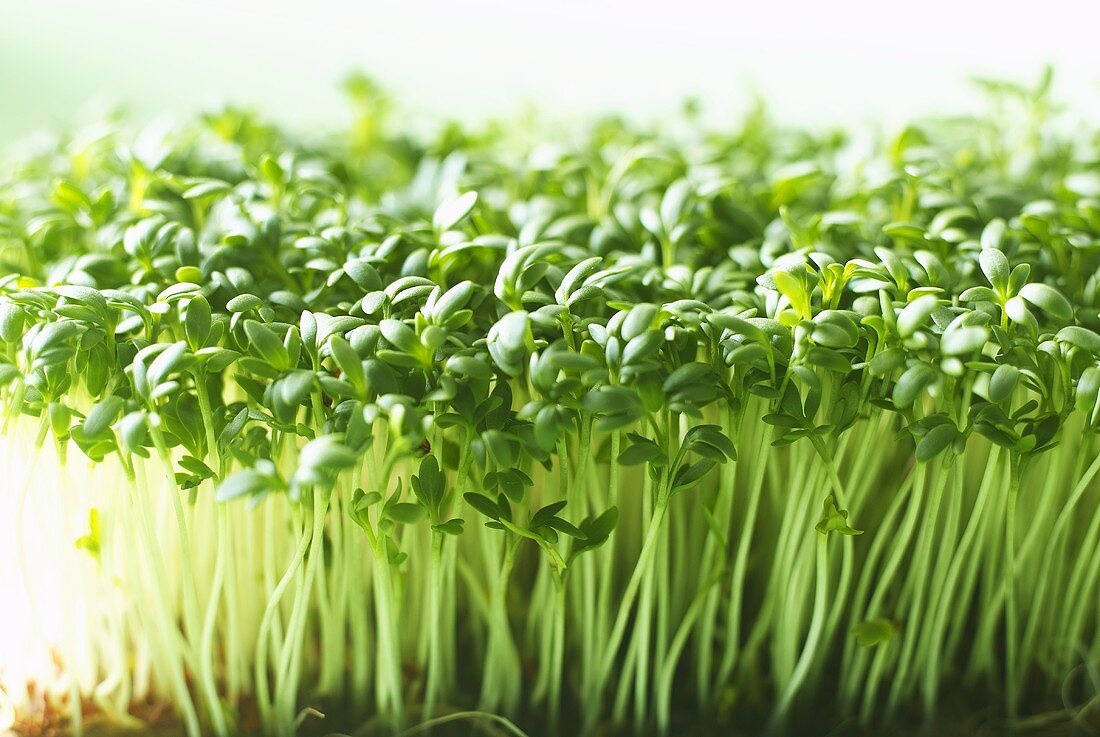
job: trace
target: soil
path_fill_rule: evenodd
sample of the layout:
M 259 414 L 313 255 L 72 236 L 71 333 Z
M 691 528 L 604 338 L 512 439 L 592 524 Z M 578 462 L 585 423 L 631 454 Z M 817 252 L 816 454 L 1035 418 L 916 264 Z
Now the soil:
M 783 733 L 789 737 L 1003 737 L 1074 737 L 1088 735 L 1100 736 L 1100 695 L 1089 693 L 1076 694 L 1072 708 L 1061 705 L 1049 697 L 1040 700 L 1033 695 L 1021 712 L 1030 715 L 1010 722 L 999 709 L 984 705 L 989 702 L 969 696 L 964 688 L 942 690 L 939 715 L 931 721 L 921 712 L 899 713 L 890 723 L 863 727 L 855 719 L 841 720 L 828 716 L 837 706 L 824 699 L 805 702 L 797 709 Z M 766 734 L 768 711 L 764 706 L 764 694 L 746 695 L 735 715 L 703 714 L 685 704 L 674 715 L 667 737 L 761 737 Z M 82 711 L 84 737 L 185 737 L 168 701 L 131 703 L 129 712 L 145 725 L 138 729 L 122 727 L 98 712 L 94 704 L 87 700 Z M 365 722 L 349 714 L 347 707 L 315 703 L 313 713 L 303 715 L 297 737 L 395 737 L 388 723 L 378 720 Z M 460 706 L 439 706 L 436 716 L 453 715 L 454 721 L 430 729 L 407 729 L 396 737 L 519 737 L 496 720 L 480 718 Z M 67 706 L 60 707 L 39 696 L 34 720 L 16 723 L 12 732 L 20 737 L 71 737 L 73 732 Z M 254 702 L 246 700 L 240 704 L 237 737 L 261 737 L 260 723 Z M 551 737 L 544 715 L 533 712 L 520 715 L 513 722 L 529 737 Z M 606 725 L 597 727 L 592 737 L 659 737 L 654 733 Z M 574 737 L 579 732 L 576 710 L 565 708 L 557 737 Z M 420 721 L 417 705 L 409 702 L 407 716 L 410 725 Z M 410 666 L 409 683 L 420 683 L 419 674 Z M 472 694 L 462 698 L 475 703 L 476 699 Z M 1043 682 L 1036 677 L 1031 685 Z
M 901 716 L 888 726 L 864 727 L 853 721 L 824 720 L 807 710 L 795 716 L 786 733 L 794 737 L 1003 737 L 1075 737 L 1079 735 L 1100 735 L 1100 714 L 1075 720 L 1067 710 L 1055 710 L 1036 716 L 1012 722 L 987 710 L 976 710 L 962 702 L 945 707 L 944 716 L 930 722 L 917 715 Z M 138 729 L 121 727 L 88 709 L 84 717 L 84 737 L 184 737 L 167 704 L 135 705 L 134 713 L 148 725 Z M 765 733 L 764 724 L 751 722 L 723 723 L 713 717 L 704 719 L 685 711 L 675 718 L 667 737 L 759 737 Z M 324 719 L 317 716 L 305 719 L 299 731 L 299 737 L 394 737 L 386 724 L 375 722 L 357 722 L 330 712 Z M 517 737 L 514 733 L 490 720 L 469 716 L 433 728 L 430 732 L 413 730 L 402 733 L 408 736 L 429 734 L 433 737 Z M 46 709 L 35 722 L 17 722 L 12 733 L 21 737 L 71 737 L 70 719 L 59 710 Z M 517 719 L 515 723 L 532 737 L 546 737 L 545 720 L 529 717 Z M 605 726 L 597 728 L 594 737 L 657 737 L 651 734 Z M 560 731 L 561 737 L 574 737 L 576 725 L 565 724 Z M 242 724 L 241 736 L 259 734 L 253 726 Z M 251 722 L 246 709 L 242 709 L 243 722 Z

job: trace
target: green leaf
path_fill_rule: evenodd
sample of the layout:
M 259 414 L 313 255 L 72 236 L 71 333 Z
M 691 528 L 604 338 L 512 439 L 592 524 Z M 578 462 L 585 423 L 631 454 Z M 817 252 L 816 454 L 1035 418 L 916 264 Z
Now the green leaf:
M 203 280 L 203 273 L 201 269 L 197 267 L 189 265 L 177 267 L 175 274 L 176 282 L 187 283 L 192 283 L 197 284 Z
M 1031 304 L 1042 310 L 1052 317 L 1060 321 L 1073 321 L 1073 309 L 1069 302 L 1059 291 L 1043 283 L 1032 283 L 1022 286 L 1018 295 Z
M 1000 218 L 995 218 L 986 225 L 981 234 L 980 239 L 981 247 L 986 250 L 993 250 L 1000 249 L 1003 243 L 1004 237 L 1007 227 L 1005 221 Z
M 473 379 L 481 381 L 488 381 L 492 379 L 493 373 L 489 365 L 483 361 L 477 358 L 469 356 L 453 356 L 446 361 L 446 369 L 450 372 Z
M 353 495 L 352 508 L 356 511 L 362 513 L 372 506 L 379 503 L 383 500 L 381 493 L 377 491 L 365 492 L 361 489 L 356 489 Z
M 904 351 L 899 349 L 894 348 L 883 351 L 875 356 L 870 362 L 868 366 L 869 372 L 875 376 L 887 376 L 906 364 L 906 355 Z
M 939 375 L 937 371 L 929 365 L 924 363 L 917 363 L 910 367 L 899 379 L 895 385 L 893 392 L 893 399 L 896 406 L 903 408 L 910 406 L 922 393 L 926 388 L 930 386 L 938 379 Z
M 611 534 L 617 525 L 619 514 L 618 507 L 612 507 L 594 518 L 588 518 L 581 524 L 581 528 L 586 534 L 585 542 L 589 548 L 597 546 L 608 540 Z
M 662 388 L 667 394 L 672 394 L 685 388 L 699 385 L 713 376 L 713 370 L 709 365 L 699 362 L 691 362 L 683 365 L 675 369 L 664 382 Z
M 365 376 L 361 360 L 359 355 L 344 338 L 334 334 L 329 340 L 329 347 L 333 358 L 347 380 L 353 385 L 358 387 L 365 385 Z
M 146 373 L 147 381 L 152 388 L 161 384 L 165 379 L 182 365 L 188 348 L 186 343 L 178 342 L 170 345 L 159 353 L 150 363 Z
M 708 456 L 721 463 L 728 459 L 736 459 L 736 451 L 732 442 L 718 425 L 698 425 L 687 432 L 683 445 L 685 449 L 702 454 L 704 447 L 713 449 L 719 457 Z
M 471 281 L 467 280 L 455 285 L 442 294 L 436 301 L 432 310 L 431 315 L 436 324 L 444 324 L 463 308 L 465 307 L 477 290 L 477 286 Z
M 990 378 L 988 392 L 989 400 L 996 403 L 1004 402 L 1012 396 L 1017 386 L 1020 373 L 1016 367 L 1008 364 L 1001 364 L 994 372 Z
M 124 400 L 116 395 L 111 395 L 97 404 L 88 412 L 83 425 L 84 434 L 90 439 L 95 439 L 105 435 L 110 427 L 120 415 L 124 406 Z
M 597 271 L 603 260 L 600 256 L 593 256 L 578 263 L 564 276 L 555 293 L 555 298 L 558 304 L 568 304 L 572 301 L 571 297 L 584 283 L 589 277 Z
M 892 238 L 903 241 L 915 244 L 923 247 L 927 245 L 928 239 L 923 229 L 908 223 L 889 223 L 883 227 L 883 232 Z
M 220 502 L 226 502 L 244 496 L 251 496 L 266 490 L 269 485 L 268 479 L 253 470 L 247 469 L 235 473 L 229 476 L 218 485 L 215 498 Z
M 199 200 L 225 194 L 231 191 L 231 185 L 224 181 L 212 179 L 205 179 L 193 184 L 183 191 L 180 196 L 189 200 Z
M 495 501 L 484 495 L 467 491 L 464 495 L 465 501 L 474 509 L 490 519 L 496 520 L 500 518 L 500 511 Z
M 586 536 L 584 532 L 572 524 L 560 517 L 555 516 L 551 518 L 546 522 L 546 526 L 576 539 L 583 540 Z
M 861 535 L 862 531 L 851 527 L 847 521 L 849 511 L 837 508 L 835 495 L 831 494 L 824 499 L 822 516 L 814 528 L 820 533 L 826 535 L 831 532 L 836 532 L 846 535 Z
M 650 329 L 659 312 L 659 308 L 655 305 L 642 303 L 634 306 L 627 314 L 620 329 L 620 334 L 623 339 L 629 341 L 641 335 Z
M 261 158 L 259 168 L 262 177 L 272 183 L 280 183 L 286 180 L 286 172 L 274 157 L 268 154 L 264 154 Z
M 411 483 L 415 496 L 430 510 L 434 513 L 442 502 L 444 498 L 445 479 L 434 456 L 428 455 L 421 462 L 418 473 L 412 478 Z
M 934 426 L 917 441 L 915 456 L 918 462 L 928 462 L 942 452 L 954 442 L 959 434 L 954 424 L 948 422 Z
M 88 532 L 84 535 L 77 539 L 75 544 L 77 548 L 86 552 L 94 558 L 99 560 L 101 551 L 101 532 L 100 513 L 98 509 L 93 507 L 89 510 L 88 527 Z
M 1091 414 L 1096 411 L 1097 399 L 1100 395 L 1100 367 L 1090 366 L 1084 370 L 1077 384 L 1075 398 L 1075 406 L 1079 411 Z
M 260 298 L 254 295 L 245 293 L 238 295 L 227 302 L 226 309 L 231 313 L 241 313 L 250 311 L 258 308 L 262 306 L 263 302 Z
M 618 461 L 621 465 L 628 466 L 651 462 L 663 455 L 661 449 L 656 443 L 651 440 L 635 435 L 632 444 L 622 451 L 618 457 Z
M 299 406 L 301 406 L 317 384 L 317 377 L 311 372 L 303 370 L 297 370 L 289 373 L 275 383 L 275 393 L 279 406 L 281 417 L 285 422 L 292 422 Z
M 1092 353 L 1100 353 L 1100 335 L 1093 331 L 1083 327 L 1070 325 L 1063 328 L 1057 333 L 1057 339 Z
M 805 360 L 808 365 L 841 374 L 845 374 L 851 370 L 852 366 L 840 353 L 829 349 L 813 346 L 806 351 L 805 356 Z
M 954 356 L 970 354 L 981 349 L 988 340 L 989 332 L 987 328 L 976 326 L 953 326 L 944 332 L 941 341 L 941 352 L 946 356 Z
M 438 231 L 445 231 L 454 227 L 468 217 L 478 200 L 477 192 L 471 191 L 462 194 L 455 198 L 443 202 L 436 210 L 433 216 L 433 227 Z
M 419 346 L 419 341 L 416 334 L 410 327 L 400 320 L 390 319 L 384 319 L 379 325 L 383 337 L 398 350 L 405 351 L 411 351 L 415 349 Z
M 503 432 L 498 430 L 486 430 L 481 436 L 486 448 L 499 468 L 510 468 L 517 462 L 517 449 L 513 439 Z
M 0 363 L 0 388 L 3 388 L 12 382 L 21 375 L 19 370 L 16 366 L 6 363 Z M 18 408 L 13 408 L 13 410 L 18 411 Z
M 909 338 L 928 323 L 933 311 L 938 307 L 939 301 L 935 296 L 925 295 L 918 298 L 904 307 L 899 314 L 897 320 L 898 335 L 903 338 Z
M 517 311 L 504 316 L 496 325 L 498 340 L 506 350 L 521 350 L 526 346 L 529 327 L 529 316 L 527 312 Z
M 461 535 L 464 530 L 464 521 L 460 518 L 453 518 L 443 523 L 433 525 L 432 529 L 445 534 L 454 536 Z
M 979 263 L 983 272 L 993 288 L 1002 294 L 1007 294 L 1010 272 L 1010 265 L 1008 260 L 1002 252 L 995 248 L 987 248 L 979 252 Z
M 805 320 L 811 316 L 810 297 L 801 281 L 791 274 L 785 271 L 776 271 L 771 273 L 777 290 L 786 297 L 797 314 Z
M 245 330 L 253 349 L 262 359 L 278 370 L 284 370 L 289 368 L 289 355 L 282 342 L 273 330 L 264 324 L 253 320 L 247 320 L 244 324 Z
M 24 311 L 14 304 L 4 302 L 0 304 L 0 340 L 9 343 L 15 343 L 21 339 L 23 334 L 24 318 Z
M 106 309 L 106 300 L 98 290 L 83 286 L 71 284 L 63 284 L 55 287 L 54 291 L 68 300 L 84 304 L 96 311 L 101 312 Z
M 681 466 L 675 476 L 672 485 L 672 493 L 686 490 L 694 486 L 716 465 L 714 461 L 708 458 L 703 458 L 689 465 Z
M 857 623 L 852 629 L 852 633 L 858 645 L 862 647 L 869 648 L 889 642 L 897 634 L 898 628 L 892 621 L 882 618 L 876 618 Z
M 240 358 L 240 354 L 233 350 L 209 347 L 200 349 L 196 352 L 195 356 L 203 365 L 208 373 L 221 373 Z
M 211 330 L 211 310 L 209 302 L 201 295 L 197 295 L 189 301 L 186 310 L 184 325 L 187 340 L 193 351 L 205 346 Z
M 959 296 L 960 302 L 997 302 L 998 298 L 995 292 L 988 287 L 980 286 L 976 286 L 963 291 Z
M 530 522 L 531 527 L 536 527 L 545 525 L 567 506 L 567 502 L 562 500 L 551 503 L 541 508 L 532 515 Z
M 304 466 L 331 471 L 337 471 L 353 467 L 359 463 L 359 457 L 357 453 L 330 436 L 322 436 L 306 444 L 299 453 L 299 463 Z
M 424 518 L 425 512 L 424 508 L 418 504 L 410 503 L 396 503 L 385 506 L 383 513 L 385 517 L 399 524 L 415 524 Z
M 194 456 L 185 455 L 180 458 L 179 463 L 180 467 L 192 474 L 203 479 L 213 477 L 215 474 L 213 470 L 202 461 Z

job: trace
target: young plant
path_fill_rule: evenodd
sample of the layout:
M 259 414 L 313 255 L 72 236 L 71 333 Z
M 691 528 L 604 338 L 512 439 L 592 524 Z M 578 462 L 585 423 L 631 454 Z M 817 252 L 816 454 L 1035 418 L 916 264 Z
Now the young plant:
M 1100 135 L 1055 119 L 1048 88 L 985 84 L 1010 115 L 917 122 L 867 148 L 839 135 L 785 129 L 756 110 L 736 130 L 704 130 L 696 119 L 677 137 L 609 119 L 564 135 L 534 122 L 415 136 L 370 82 L 351 83 L 357 117 L 345 136 L 295 137 L 237 108 L 211 113 L 166 134 L 116 123 L 2 160 L 0 176 L 0 460 L 8 481 L 0 498 L 0 589 L 22 603 L 0 634 L 0 720 L 33 719 L 67 709 L 69 732 L 80 735 L 88 713 L 130 728 L 169 708 L 184 735 L 296 734 L 320 712 L 334 729 L 366 721 L 383 732 L 436 728 L 475 709 L 535 734 L 686 733 L 705 729 L 797 731 L 830 719 L 882 724 L 918 708 L 932 720 L 951 689 L 1015 720 L 1070 699 L 1082 719 L 1096 702 L 1065 677 L 1100 657 L 1100 320 L 1096 295 L 1100 263 Z

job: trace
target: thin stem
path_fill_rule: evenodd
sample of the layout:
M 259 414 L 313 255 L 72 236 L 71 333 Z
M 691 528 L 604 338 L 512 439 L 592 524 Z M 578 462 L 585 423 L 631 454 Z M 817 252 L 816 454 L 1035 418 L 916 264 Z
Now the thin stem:
M 780 697 L 769 725 L 769 733 L 774 733 L 786 722 L 791 704 L 798 693 L 814 660 L 818 655 L 818 645 L 825 625 L 828 597 L 827 535 L 819 533 L 816 548 L 816 577 L 813 613 L 808 633 L 800 656 L 792 675 Z

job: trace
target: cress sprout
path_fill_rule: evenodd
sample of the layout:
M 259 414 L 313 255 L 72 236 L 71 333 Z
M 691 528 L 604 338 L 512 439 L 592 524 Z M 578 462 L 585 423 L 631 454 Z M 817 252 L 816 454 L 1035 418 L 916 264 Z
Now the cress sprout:
M 896 134 L 789 130 L 756 111 L 734 130 L 710 130 L 696 119 L 676 135 L 610 118 L 563 132 L 537 122 L 411 135 L 372 83 L 355 81 L 352 129 L 326 137 L 295 137 L 243 110 L 228 108 L 166 132 L 114 122 L 6 157 L 0 167 L 0 405 L 3 409 L 0 589 L 28 603 L 0 638 L 0 684 L 10 721 L 67 701 L 75 735 L 89 712 L 130 727 L 166 703 L 186 735 L 294 734 L 320 710 L 400 731 L 464 707 L 519 720 L 530 732 L 595 734 L 607 724 L 675 734 L 690 713 L 745 729 L 797 727 L 802 706 L 873 723 L 916 707 L 933 716 L 949 687 L 981 696 L 1012 717 L 1042 709 L 1077 665 L 1100 657 L 1100 290 L 1100 137 L 1094 128 L 1054 126 L 1048 89 L 986 84 L 1010 116 L 916 121 Z

